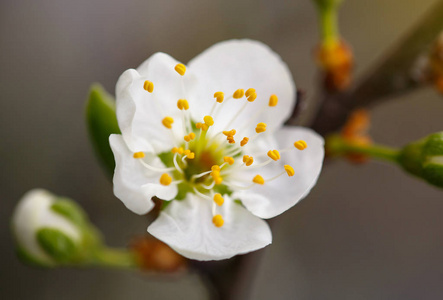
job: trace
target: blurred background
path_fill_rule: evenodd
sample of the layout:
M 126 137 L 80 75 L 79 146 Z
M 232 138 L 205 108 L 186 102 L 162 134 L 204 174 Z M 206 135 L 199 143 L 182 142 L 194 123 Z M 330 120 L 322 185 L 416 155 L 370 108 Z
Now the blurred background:
M 84 118 L 84 105 L 90 83 L 100 81 L 112 94 L 118 76 L 126 69 L 137 66 L 154 52 L 163 51 L 185 62 L 216 42 L 234 38 L 248 38 L 260 40 L 271 46 L 288 63 L 298 87 L 306 90 L 312 101 L 317 93 L 316 69 L 312 61 L 312 50 L 318 40 L 317 21 L 313 5 L 309 0 L 211 0 L 151 0 L 66 1 L 60 0 L 1 0 L 0 5 L 0 183 L 0 237 L 0 299 L 128 299 L 141 297 L 149 299 L 208 299 L 208 293 L 197 275 L 191 274 L 172 280 L 137 273 L 100 270 L 38 270 L 23 265 L 15 258 L 9 228 L 9 220 L 16 202 L 29 188 L 42 187 L 77 200 L 86 210 L 95 224 L 102 229 L 109 245 L 124 246 L 134 234 L 146 233 L 147 219 L 131 213 L 113 195 L 111 185 L 96 161 L 88 140 Z M 273 224 L 274 243 L 264 249 L 253 282 L 252 299 L 443 299 L 443 192 L 409 176 L 396 167 L 372 162 L 358 167 L 343 161 L 337 161 L 326 165 L 317 185 L 306 199 L 276 219 Z M 353 47 L 357 65 L 357 77 L 415 23 L 438 0 L 347 0 L 340 11 L 341 33 Z M 398 147 L 433 132 L 443 130 L 443 99 L 429 87 L 371 109 L 373 117 L 372 135 L 375 141 Z

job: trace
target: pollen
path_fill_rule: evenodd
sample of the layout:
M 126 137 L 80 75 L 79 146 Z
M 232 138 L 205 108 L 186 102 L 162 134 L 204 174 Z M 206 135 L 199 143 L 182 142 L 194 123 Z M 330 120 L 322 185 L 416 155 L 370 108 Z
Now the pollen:
M 233 157 L 225 156 L 224 158 L 224 162 L 228 163 L 229 165 L 233 165 L 235 161 Z
M 295 173 L 293 168 L 289 165 L 284 165 L 284 168 L 287 173 L 288 176 L 290 177 L 294 175 Z
M 214 98 L 216 98 L 216 100 L 218 103 L 222 103 L 224 100 L 224 93 L 222 92 L 218 92 L 214 93 Z
M 256 95 L 255 89 L 251 88 L 249 89 L 245 92 L 245 96 L 246 96 L 248 101 L 251 102 L 253 102 L 257 97 L 257 93 Z
M 249 140 L 249 138 L 248 137 L 244 137 L 240 143 L 241 147 L 245 146 L 248 142 Z
M 154 84 L 150 81 L 146 80 L 144 83 L 143 88 L 150 93 L 152 93 L 154 88 Z
M 269 102 L 269 106 L 271 107 L 275 107 L 278 103 L 278 97 L 274 94 L 270 96 Z
M 307 144 L 304 140 L 300 140 L 294 143 L 294 147 L 298 149 L 299 150 L 303 150 L 307 148 Z
M 176 69 L 174 70 L 182 76 L 185 74 L 186 70 L 186 66 L 182 64 L 177 64 L 174 69 Z
M 213 224 L 217 227 L 222 227 L 224 223 L 223 217 L 222 216 L 218 214 L 219 215 L 215 215 L 212 220 Z
M 222 206 L 224 202 L 224 199 L 220 193 L 216 193 L 213 198 L 214 202 L 219 206 Z
M 171 151 L 171 152 L 175 154 L 175 153 L 182 154 L 183 154 L 184 150 L 182 147 L 173 147 Z
M 257 133 L 265 132 L 266 130 L 267 124 L 265 123 L 260 122 L 262 123 L 258 123 L 255 130 L 256 130 L 256 134 Z
M 200 122 L 196 123 L 196 128 L 198 129 L 202 129 L 204 131 L 208 130 L 208 125 L 207 125 L 203 123 Z
M 203 119 L 205 123 L 208 127 L 212 126 L 214 123 L 214 121 L 212 117 L 208 115 L 203 118 Z
M 184 150 L 183 154 L 189 159 L 194 159 L 195 157 L 195 153 L 188 149 Z
M 228 137 L 230 136 L 234 136 L 236 133 L 236 131 L 237 130 L 233 129 L 229 131 L 223 131 L 223 134 Z
M 265 182 L 262 176 L 261 175 L 257 175 L 251 180 L 255 183 L 258 184 L 263 185 Z
M 233 95 L 233 98 L 238 99 L 242 98 L 244 95 L 244 89 L 239 89 L 235 91 Z
M 179 99 L 177 103 L 177 107 L 181 110 L 188 110 L 189 108 L 189 104 L 187 100 L 185 99 Z
M 165 117 L 162 121 L 162 123 L 166 128 L 171 129 L 172 127 L 172 125 L 174 121 L 172 117 Z
M 243 162 L 244 162 L 246 166 L 250 166 L 253 162 L 253 157 L 246 155 L 244 155 L 243 158 Z
M 167 186 L 171 184 L 172 180 L 171 176 L 169 174 L 165 173 L 161 175 L 160 180 L 160 184 L 161 184 L 165 186 Z
M 280 158 L 280 156 L 279 151 L 275 150 L 272 150 L 268 151 L 267 155 L 272 159 L 275 161 L 279 160 Z
M 235 142 L 235 140 L 233 136 L 228 136 L 227 139 L 230 144 L 234 144 Z
M 184 136 L 184 140 L 187 142 L 188 142 L 194 139 L 195 137 L 195 133 L 191 132 L 190 134 Z
M 141 158 L 144 158 L 145 156 L 144 152 L 136 152 L 133 154 L 133 158 L 137 159 Z

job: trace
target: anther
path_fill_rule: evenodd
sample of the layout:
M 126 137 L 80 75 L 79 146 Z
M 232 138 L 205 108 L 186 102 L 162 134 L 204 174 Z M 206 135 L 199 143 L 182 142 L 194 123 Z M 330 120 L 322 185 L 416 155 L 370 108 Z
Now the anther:
M 243 158 L 243 162 L 244 162 L 246 166 L 250 166 L 253 162 L 253 157 L 246 155 L 244 155 Z
M 269 106 L 271 107 L 275 107 L 278 103 L 278 97 L 274 94 L 270 96 L 269 102 Z
M 233 129 L 229 131 L 223 131 L 223 134 L 228 137 L 230 136 L 234 136 L 236 133 L 236 131 L 237 130 Z
M 265 182 L 262 176 L 261 175 L 257 175 L 251 180 L 255 183 L 258 184 L 263 185 Z
M 228 163 L 229 165 L 233 165 L 235 161 L 233 157 L 227 156 L 224 157 L 224 162 Z
M 214 121 L 212 117 L 208 115 L 203 118 L 203 119 L 205 123 L 208 127 L 212 126 L 214 123 Z
M 177 64 L 174 69 L 176 69 L 174 70 L 182 76 L 185 74 L 186 70 L 186 66 L 182 64 Z
M 189 108 L 189 104 L 187 100 L 185 99 L 179 99 L 177 103 L 177 107 L 181 110 L 188 110 Z
M 183 154 L 184 150 L 182 147 L 178 148 L 179 147 L 173 147 L 171 151 L 173 153 Z
M 213 165 L 211 168 L 212 171 L 220 171 L 221 167 L 220 169 L 220 166 L 216 165 Z
M 249 138 L 248 137 L 244 137 L 240 143 L 241 147 L 245 146 L 248 142 L 249 140 Z
M 202 129 L 204 131 L 208 130 L 208 125 L 207 125 L 204 123 L 199 122 L 197 123 L 196 124 L 196 128 L 198 129 Z
M 221 215 L 217 214 L 219 215 L 215 215 L 212 220 L 213 224 L 217 227 L 222 227 L 224 223 L 224 221 Z
M 150 93 L 152 93 L 154 88 L 154 84 L 151 82 L 147 80 L 144 83 L 143 88 Z
M 216 193 L 213 198 L 214 202 L 219 206 L 222 206 L 224 202 L 224 199 L 220 193 Z
M 269 157 L 275 161 L 276 161 L 280 159 L 280 155 L 278 151 L 276 150 L 269 150 L 267 154 Z
M 260 123 L 258 123 L 255 130 L 256 130 L 256 134 L 257 133 L 265 132 L 266 130 L 267 124 L 262 122 Z
M 218 103 L 222 103 L 224 99 L 224 93 L 222 92 L 218 92 L 214 93 L 214 98 L 216 98 L 216 100 Z
M 287 173 L 288 176 L 290 177 L 294 175 L 295 173 L 293 168 L 289 165 L 284 165 L 284 168 Z
M 243 89 L 239 89 L 235 91 L 233 95 L 233 98 L 238 99 L 242 98 L 244 95 L 244 91 Z
M 144 152 L 136 152 L 133 154 L 133 158 L 137 159 L 141 158 L 144 158 L 145 156 Z
M 228 136 L 227 139 L 230 144 L 234 144 L 235 142 L 235 140 L 233 136 Z
M 194 159 L 195 157 L 195 153 L 189 150 L 190 149 L 185 149 L 187 150 L 184 150 L 183 154 L 189 159 Z
M 160 177 L 160 184 L 167 186 L 171 184 L 172 180 L 171 176 L 169 174 L 165 173 Z
M 195 133 L 191 132 L 189 135 L 185 135 L 184 138 L 185 141 L 188 142 L 194 139 L 195 137 Z
M 257 93 L 256 95 L 255 89 L 251 88 L 250 88 L 245 92 L 245 96 L 246 96 L 248 101 L 251 102 L 253 102 L 257 97 Z
M 307 148 L 307 144 L 304 140 L 300 140 L 294 143 L 294 147 L 298 149 L 299 150 L 303 150 Z
M 172 127 L 172 125 L 174 121 L 172 117 L 165 117 L 162 121 L 162 123 L 166 128 L 171 129 Z

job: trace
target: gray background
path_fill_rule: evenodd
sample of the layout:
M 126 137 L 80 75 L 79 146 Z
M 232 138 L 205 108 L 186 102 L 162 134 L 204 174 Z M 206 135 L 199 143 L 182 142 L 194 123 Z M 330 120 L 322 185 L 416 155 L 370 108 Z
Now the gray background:
M 185 62 L 212 44 L 229 38 L 253 38 L 269 44 L 289 65 L 298 87 L 307 89 L 311 99 L 316 93 L 315 68 L 310 57 L 317 38 L 316 16 L 309 0 L 242 1 L 230 0 L 206 1 L 202 0 L 124 1 L 1 0 L 0 5 L 0 223 L 0 299 L 166 299 L 173 298 L 206 299 L 208 295 L 197 276 L 192 274 L 175 280 L 153 278 L 142 274 L 100 270 L 35 270 L 22 265 L 15 259 L 9 229 L 9 219 L 16 202 L 27 189 L 42 187 L 77 200 L 85 207 L 93 221 L 102 229 L 110 246 L 124 246 L 133 234 L 143 234 L 147 226 L 147 220 L 130 212 L 113 196 L 111 187 L 95 160 L 88 141 L 83 117 L 84 103 L 90 83 L 98 81 L 113 93 L 115 81 L 125 69 L 136 66 L 154 52 L 163 51 Z M 317 185 L 308 198 L 274 221 L 274 244 L 265 249 L 253 285 L 253 299 L 433 299 L 443 299 L 443 235 L 442 231 L 443 192 L 403 174 L 397 167 L 372 162 L 362 166 L 351 165 L 346 162 L 336 162 L 325 167 Z M 353 46 L 359 74 L 371 63 L 375 62 L 394 40 L 403 34 L 436 0 L 347 0 L 341 11 L 341 32 Z M 442 129 L 443 98 L 430 89 L 424 89 L 373 108 L 372 135 L 376 141 L 396 146 Z

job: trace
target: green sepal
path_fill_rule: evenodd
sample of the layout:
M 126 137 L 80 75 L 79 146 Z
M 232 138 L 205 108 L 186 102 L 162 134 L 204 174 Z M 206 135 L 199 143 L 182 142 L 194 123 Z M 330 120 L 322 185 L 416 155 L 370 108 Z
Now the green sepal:
M 313 0 L 314 3 L 321 9 L 330 9 L 339 6 L 343 1 L 344 0 Z
M 115 166 L 115 161 L 109 142 L 109 136 L 112 134 L 119 134 L 120 132 L 118 125 L 115 108 L 115 101 L 113 97 L 105 91 L 105 89 L 99 84 L 93 84 L 90 89 L 86 107 L 86 118 L 89 135 L 95 151 L 104 168 L 109 175 L 112 176 Z
M 78 249 L 76 243 L 69 237 L 61 231 L 57 229 L 51 228 L 40 228 L 36 233 L 36 237 L 39 244 L 49 256 L 59 263 L 65 263 L 72 262 L 78 253 Z
M 30 254 L 23 248 L 19 245 L 16 245 L 15 251 L 17 256 L 19 260 L 28 265 L 36 267 L 46 268 L 50 268 L 55 267 L 55 263 L 47 261 L 39 260 L 41 259 L 36 258 Z
M 432 185 L 443 188 L 443 165 L 438 158 L 443 158 L 443 132 L 441 132 L 432 134 L 425 138 L 405 146 L 402 150 L 398 161 L 405 170 L 412 174 L 422 178 Z

